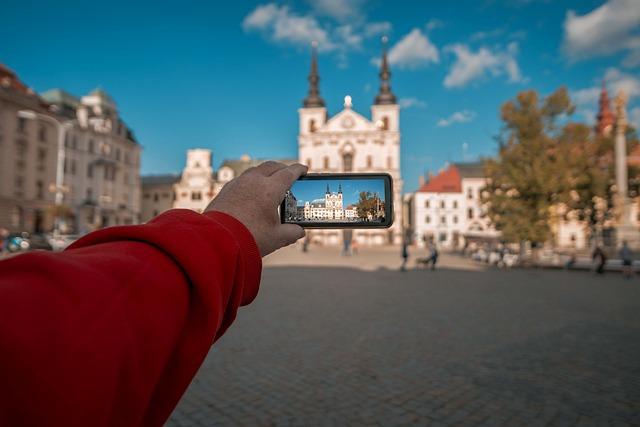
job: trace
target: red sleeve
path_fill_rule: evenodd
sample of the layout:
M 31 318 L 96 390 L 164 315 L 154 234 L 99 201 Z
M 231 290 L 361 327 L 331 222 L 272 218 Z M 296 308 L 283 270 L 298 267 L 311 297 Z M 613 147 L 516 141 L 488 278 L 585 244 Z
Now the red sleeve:
M 234 319 L 239 306 L 250 303 L 257 294 L 261 270 L 261 257 L 252 235 L 239 221 L 223 213 L 213 212 L 201 215 L 187 210 L 172 210 L 143 225 L 108 228 L 89 234 L 61 253 L 32 252 L 0 262 L 0 425 L 95 426 L 160 426 L 166 421 L 201 364 L 213 342 L 221 336 Z

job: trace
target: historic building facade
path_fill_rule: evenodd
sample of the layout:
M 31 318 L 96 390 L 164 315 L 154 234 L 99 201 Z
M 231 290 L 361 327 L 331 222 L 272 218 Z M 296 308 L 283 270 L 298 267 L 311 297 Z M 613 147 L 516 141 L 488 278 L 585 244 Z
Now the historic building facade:
M 345 207 L 343 201 L 343 194 L 341 185 L 339 185 L 337 192 L 332 192 L 328 184 L 327 186 L 324 198 L 318 199 L 311 201 L 306 201 L 302 207 L 302 217 L 307 220 L 332 221 L 339 221 L 356 218 L 357 214 L 356 206 L 352 205 Z
M 59 220 L 60 231 L 68 233 L 84 233 L 104 226 L 139 223 L 140 218 L 140 147 L 132 132 L 120 118 L 114 100 L 100 88 L 79 99 L 59 89 L 47 91 L 39 96 L 25 86 L 10 69 L 2 66 L 0 72 L 0 146 L 2 167 L 0 173 L 0 226 L 17 231 L 44 232 L 52 229 L 55 217 Z
M 390 86 L 390 72 L 385 48 L 382 55 L 380 75 L 380 89 L 371 108 L 371 119 L 365 117 L 354 110 L 351 97 L 346 95 L 343 110 L 333 116 L 329 116 L 324 101 L 319 93 L 319 78 L 316 52 L 313 49 L 309 82 L 309 92 L 303 103 L 303 107 L 299 109 L 298 160 L 309 167 L 309 173 L 380 172 L 389 173 L 393 179 L 393 200 L 396 220 L 390 229 L 380 230 L 355 230 L 354 237 L 359 243 L 377 245 L 395 243 L 400 243 L 402 232 L 401 222 L 402 214 L 402 202 L 401 197 L 403 184 L 400 172 L 400 108 Z M 339 230 L 315 230 L 310 232 L 312 240 L 325 244 L 341 244 L 343 233 Z
M 498 234 L 486 216 L 481 199 L 482 191 L 486 184 L 481 163 L 455 163 L 450 165 L 435 176 L 430 176 L 427 182 L 423 183 L 414 194 L 411 203 L 413 210 L 411 217 L 413 237 L 418 246 L 424 246 L 427 242 L 431 241 L 444 248 L 453 249 L 459 249 L 472 242 L 483 243 L 497 243 Z

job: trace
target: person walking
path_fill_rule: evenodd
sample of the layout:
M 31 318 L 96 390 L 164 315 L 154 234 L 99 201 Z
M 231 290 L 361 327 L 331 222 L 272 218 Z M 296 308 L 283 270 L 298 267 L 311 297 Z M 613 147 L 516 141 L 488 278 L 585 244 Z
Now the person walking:
M 431 263 L 431 270 L 435 270 L 439 254 L 438 251 L 437 247 L 434 243 L 430 243 L 430 256 L 428 261 L 427 264 Z
M 592 255 L 592 260 L 597 263 L 595 267 L 595 272 L 598 274 L 604 274 L 604 269 L 606 262 L 607 259 L 605 254 L 601 247 L 597 244 Z
M 409 256 L 408 251 L 408 246 L 407 241 L 408 240 L 404 239 L 402 245 L 402 249 L 401 256 L 403 260 L 400 269 L 400 271 L 406 271 L 406 266 L 408 259 Z
M 624 277 L 628 279 L 632 277 L 633 273 L 633 266 L 632 268 L 633 261 L 632 252 L 628 245 L 628 242 L 625 240 L 619 252 L 619 255 L 622 261 L 622 272 Z

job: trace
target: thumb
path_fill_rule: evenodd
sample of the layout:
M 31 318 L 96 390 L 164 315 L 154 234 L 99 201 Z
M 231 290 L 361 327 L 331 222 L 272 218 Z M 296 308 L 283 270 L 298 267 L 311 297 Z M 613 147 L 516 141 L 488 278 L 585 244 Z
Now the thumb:
M 289 245 L 295 242 L 306 235 L 305 230 L 301 226 L 294 224 L 282 224 L 279 228 L 279 240 L 281 244 L 281 247 Z

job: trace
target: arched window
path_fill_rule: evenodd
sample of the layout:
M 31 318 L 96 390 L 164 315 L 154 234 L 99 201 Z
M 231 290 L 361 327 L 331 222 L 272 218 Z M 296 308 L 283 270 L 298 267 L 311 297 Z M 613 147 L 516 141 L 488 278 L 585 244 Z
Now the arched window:
M 367 168 L 372 168 L 373 166 L 373 159 L 371 155 L 368 155 L 366 159 L 368 160 L 366 162 Z
M 329 169 L 329 157 L 327 156 L 325 156 L 323 160 L 323 165 L 324 169 Z
M 389 118 L 386 116 L 385 115 L 382 119 L 382 129 L 384 130 L 388 130 L 389 128 Z
M 312 133 L 316 131 L 316 123 L 314 119 L 311 119 L 309 122 L 309 132 Z
M 346 172 L 351 172 L 353 169 L 353 154 L 351 153 L 344 153 L 343 156 L 343 171 Z

